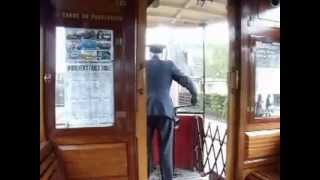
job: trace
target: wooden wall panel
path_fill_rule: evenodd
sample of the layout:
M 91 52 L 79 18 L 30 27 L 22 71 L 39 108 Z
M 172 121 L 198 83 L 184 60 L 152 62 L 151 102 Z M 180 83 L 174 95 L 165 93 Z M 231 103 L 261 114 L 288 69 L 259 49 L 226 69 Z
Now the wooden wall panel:
M 47 169 L 50 165 L 51 164 L 56 160 L 56 157 L 54 153 L 52 152 L 42 163 L 41 161 L 40 168 L 40 175 L 42 175 Z
M 136 107 L 145 104 L 145 95 L 137 91 L 137 85 L 139 88 L 144 86 L 144 70 L 137 71 L 137 67 L 144 59 L 144 40 L 145 16 L 146 0 L 134 0 L 130 1 L 124 0 L 91 0 L 90 2 L 86 0 L 53 0 L 48 2 L 46 11 L 47 15 L 45 26 L 45 65 L 44 72 L 52 74 L 54 78 L 44 84 L 45 92 L 44 92 L 46 131 L 47 136 L 54 144 L 57 148 L 58 152 L 57 156 L 61 159 L 67 178 L 73 180 L 84 180 L 88 179 L 93 180 L 138 180 L 138 171 L 141 179 L 146 180 L 147 161 L 146 158 L 146 132 L 145 109 Z M 111 127 L 95 128 L 55 129 L 55 122 L 55 37 L 55 26 L 113 29 L 115 38 L 115 125 Z M 139 123 L 135 120 L 139 118 Z M 139 76 L 139 82 L 136 81 Z
M 105 14 L 106 12 L 109 14 L 118 14 L 121 12 L 120 1 L 118 0 L 108 0 L 107 2 L 104 0 L 90 0 L 92 1 L 84 0 L 55 0 L 55 6 L 58 10 L 76 12 L 89 12 L 87 13 L 93 12 L 101 14 Z
M 41 143 L 40 144 L 40 180 L 65 180 L 62 164 L 61 166 L 59 159 L 54 150 L 54 147 L 51 142 L 45 141 Z
M 50 165 L 45 172 L 41 177 L 40 180 L 51 180 L 54 175 L 55 174 L 58 167 L 58 161 L 56 160 L 54 160 Z
M 264 157 L 275 156 L 279 154 L 280 150 L 280 130 L 271 130 L 269 131 L 246 132 L 245 135 L 245 145 L 246 159 L 262 158 Z
M 263 171 L 259 171 L 250 173 L 249 176 L 246 177 L 246 180 L 280 180 L 280 177 L 278 172 L 273 170 L 267 170 Z
M 234 52 L 237 56 L 230 57 L 230 61 L 234 60 L 236 64 L 240 65 L 239 73 L 240 79 L 239 97 L 239 102 L 236 107 L 239 111 L 236 115 L 237 119 L 235 123 L 229 123 L 230 129 L 236 134 L 233 141 L 236 145 L 233 148 L 235 164 L 234 179 L 244 180 L 247 173 L 262 168 L 276 166 L 278 160 L 271 162 L 270 158 L 274 158 L 279 157 L 280 143 L 280 121 L 262 121 L 256 122 L 251 115 L 251 111 L 250 110 L 252 106 L 251 102 L 253 93 L 252 88 L 253 80 L 251 71 L 252 63 L 250 45 L 251 47 L 252 37 L 256 37 L 268 39 L 278 42 L 280 38 L 280 26 L 279 22 L 273 19 L 266 19 L 261 17 L 262 14 L 274 8 L 270 6 L 270 0 L 264 0 L 254 1 L 248 0 L 229 0 L 228 3 L 232 8 L 227 9 L 234 11 L 233 18 L 231 22 L 235 29 L 231 36 L 234 35 L 234 46 L 229 49 Z M 264 131 L 278 131 L 277 133 L 269 134 Z M 268 160 L 259 161 L 262 159 L 266 159 Z
M 117 179 L 126 179 L 128 175 L 128 169 L 127 144 L 123 143 L 118 143 L 114 144 L 97 144 L 75 145 L 62 145 L 58 147 L 61 157 L 66 169 L 68 179 L 110 179 L 112 178 Z

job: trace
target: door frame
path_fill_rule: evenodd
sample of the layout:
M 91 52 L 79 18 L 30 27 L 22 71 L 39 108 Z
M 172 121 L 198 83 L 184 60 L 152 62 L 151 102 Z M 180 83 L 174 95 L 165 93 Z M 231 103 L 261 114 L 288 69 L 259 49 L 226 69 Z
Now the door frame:
M 227 143 L 226 174 L 226 180 L 234 180 L 239 178 L 238 173 L 239 169 L 237 168 L 238 156 L 239 131 L 240 121 L 240 91 L 241 83 L 240 79 L 241 75 L 241 0 L 227 0 L 227 18 L 229 26 L 229 64 L 228 85 L 229 83 L 228 91 L 229 91 L 228 95 L 229 101 L 228 106 L 227 127 L 228 139 Z
M 227 128 L 228 141 L 227 142 L 226 175 L 226 180 L 231 180 L 238 179 L 237 163 L 238 157 L 238 145 L 240 125 L 240 92 L 241 58 L 241 24 L 242 20 L 241 15 L 241 1 L 237 0 L 227 0 L 227 21 L 229 25 L 229 58 L 228 62 L 229 66 L 228 81 L 228 97 L 229 101 L 228 105 Z M 148 6 L 151 5 L 154 0 L 145 0 L 148 1 Z

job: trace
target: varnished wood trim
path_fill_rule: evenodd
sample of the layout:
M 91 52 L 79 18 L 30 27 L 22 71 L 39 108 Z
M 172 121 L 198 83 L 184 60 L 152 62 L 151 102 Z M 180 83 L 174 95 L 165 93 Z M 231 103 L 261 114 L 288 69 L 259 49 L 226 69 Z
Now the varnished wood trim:
M 247 45 L 250 50 L 247 55 L 244 56 L 244 58 L 247 58 L 248 66 L 249 66 L 247 71 L 248 75 L 248 83 L 249 81 L 248 88 L 249 92 L 248 101 L 249 101 L 248 105 L 252 107 L 255 107 L 255 103 L 256 79 L 255 74 L 256 76 L 256 61 L 252 60 L 251 52 L 250 52 L 255 46 L 257 41 L 265 42 L 270 43 L 276 42 L 279 43 L 280 41 L 280 29 L 278 28 L 270 28 L 267 30 L 263 29 L 263 33 L 256 34 L 252 33 L 248 36 L 248 43 Z M 249 127 L 251 129 L 249 130 L 270 129 L 279 128 L 278 124 L 279 126 L 280 117 L 266 118 L 261 118 L 255 117 L 255 112 L 249 112 L 248 115 L 248 120 L 247 131 Z M 263 28 L 259 27 L 258 29 L 260 30 Z
M 51 143 L 47 141 L 40 143 L 40 162 L 44 161 L 45 158 L 52 152 L 53 152 L 53 147 Z
M 137 148 L 138 154 L 137 152 L 138 158 L 138 179 L 141 180 L 148 179 L 147 176 L 147 138 L 146 103 L 146 91 L 145 70 L 144 66 L 145 62 L 145 40 L 146 22 L 147 0 L 138 0 L 137 15 L 137 25 L 136 23 L 137 29 L 137 53 L 136 51 L 137 57 L 137 62 L 136 66 L 137 72 L 136 71 L 137 77 L 137 88 L 142 89 L 144 93 L 136 93 L 137 99 L 136 125 Z
M 57 172 L 58 165 L 58 161 L 56 159 L 44 173 L 40 178 L 40 180 L 50 180 L 51 176 L 52 178 L 53 173 Z
M 244 162 L 244 167 L 245 169 L 250 168 L 256 168 L 261 166 L 265 166 L 267 165 L 279 163 L 280 159 L 280 157 L 278 156 L 272 156 L 274 157 L 263 158 L 252 160 L 248 160 Z
M 75 145 L 59 145 L 58 149 L 63 152 L 66 151 L 72 151 L 89 150 L 93 150 L 106 149 L 121 148 L 126 149 L 127 145 L 124 143 L 118 143 L 120 142 L 113 144 L 93 144 Z
M 245 133 L 245 158 L 248 159 L 253 159 L 274 156 L 279 154 L 280 152 L 280 131 L 276 130 L 268 130 L 264 131 L 249 132 Z
M 40 142 L 47 140 L 45 133 L 44 122 L 44 106 L 43 97 L 44 95 L 43 90 L 44 92 L 43 85 L 43 69 L 44 63 L 43 59 L 44 45 L 44 32 L 43 25 L 40 24 L 40 68 L 39 66 L 40 70 Z
M 64 135 L 57 135 L 57 136 L 52 139 L 54 139 L 53 142 L 59 145 L 67 145 L 74 144 L 72 145 L 91 144 L 95 144 L 112 143 L 127 142 L 130 140 L 128 139 L 130 136 L 134 136 L 134 134 L 114 134 L 114 136 L 112 136 L 108 134 L 107 135 L 102 133 L 98 134 L 99 133 L 91 134 L 81 134 L 77 133 L 73 135 L 72 134 Z
M 46 171 L 48 167 L 49 168 L 52 162 L 53 163 L 55 159 L 55 157 L 56 157 L 54 153 L 51 153 L 40 165 L 40 176 L 42 176 L 45 171 L 45 169 Z
M 279 129 L 280 127 L 280 122 L 260 122 L 258 123 L 249 123 L 246 127 L 246 131 L 255 131 L 264 130 Z
M 52 75 L 52 79 L 50 83 L 45 83 L 45 93 L 44 97 L 45 105 L 46 129 L 50 140 L 54 140 L 58 136 L 70 135 L 86 133 L 99 135 L 101 134 L 113 136 L 119 134 L 130 132 L 134 133 L 135 126 L 134 111 L 133 105 L 134 97 L 130 94 L 134 94 L 128 89 L 135 89 L 131 86 L 135 83 L 130 81 L 128 77 L 132 77 L 132 75 L 128 75 L 127 70 L 134 72 L 134 68 L 130 69 L 128 64 L 134 62 L 134 42 L 126 38 L 134 36 L 134 31 L 127 30 L 132 36 L 124 36 L 124 30 L 126 30 L 125 24 L 129 22 L 134 22 L 133 15 L 134 9 L 130 7 L 131 0 L 125 7 L 126 9 L 121 8 L 125 20 L 120 22 L 99 22 L 93 21 L 87 22 L 72 20 L 62 20 L 55 16 L 55 14 L 62 10 L 61 8 L 54 8 L 48 13 L 50 14 L 45 27 L 45 73 L 49 73 Z M 117 46 L 114 47 L 115 63 L 115 68 L 114 72 L 115 80 L 115 111 L 127 112 L 127 117 L 115 117 L 115 125 L 111 127 L 101 128 L 84 128 L 62 129 L 56 129 L 55 126 L 55 61 L 55 27 L 57 26 L 93 28 L 109 28 L 114 30 L 114 37 L 123 39 L 123 45 Z M 83 10 L 85 2 L 77 3 L 74 1 L 59 1 L 59 7 L 76 9 L 79 8 Z M 102 9 L 107 10 L 111 7 L 102 7 L 100 6 L 91 11 L 97 14 L 96 9 Z M 89 7 L 93 7 L 103 1 L 99 0 L 99 2 L 92 2 Z M 132 52 L 132 54 L 124 54 L 126 50 Z M 127 102 L 122 100 L 121 98 L 129 100 Z M 113 4 L 119 1 L 113 0 Z
M 238 137 L 239 131 L 240 101 L 240 97 L 239 90 L 231 90 L 229 85 L 228 87 L 229 97 L 228 115 L 227 120 L 228 120 L 227 125 L 228 126 L 227 133 L 228 133 L 226 165 L 226 179 L 231 180 L 237 179 L 237 170 L 238 166 L 237 162 L 238 158 Z M 241 58 L 240 60 L 241 54 L 240 48 L 241 46 L 240 28 L 241 17 L 240 14 L 240 1 L 234 0 L 228 0 L 227 11 L 227 17 L 229 25 L 229 72 L 234 70 L 238 70 L 241 75 L 240 67 Z

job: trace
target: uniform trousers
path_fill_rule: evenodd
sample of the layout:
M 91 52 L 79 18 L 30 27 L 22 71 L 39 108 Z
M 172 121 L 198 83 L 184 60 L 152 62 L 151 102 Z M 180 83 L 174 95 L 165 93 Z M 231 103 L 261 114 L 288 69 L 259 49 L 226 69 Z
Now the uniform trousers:
M 148 157 L 148 175 L 150 175 L 152 171 L 152 141 L 155 130 L 159 133 L 160 141 L 160 149 L 159 153 L 160 161 L 160 169 L 162 180 L 172 180 L 173 176 L 173 161 L 172 157 L 173 149 L 172 151 L 173 145 L 173 139 L 174 121 L 169 118 L 162 116 L 148 116 L 147 131 L 147 135 Z

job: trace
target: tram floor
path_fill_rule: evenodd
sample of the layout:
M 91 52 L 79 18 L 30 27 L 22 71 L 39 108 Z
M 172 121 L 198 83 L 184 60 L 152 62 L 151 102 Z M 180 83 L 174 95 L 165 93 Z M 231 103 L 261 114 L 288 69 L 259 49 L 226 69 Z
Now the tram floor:
M 195 171 L 188 170 L 176 168 L 175 170 L 175 174 L 173 180 L 208 180 L 208 177 L 201 177 L 199 173 Z M 149 178 L 149 180 L 161 180 L 159 167 L 157 167 L 153 172 Z

